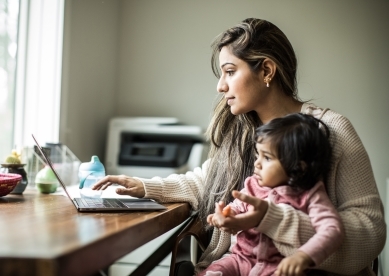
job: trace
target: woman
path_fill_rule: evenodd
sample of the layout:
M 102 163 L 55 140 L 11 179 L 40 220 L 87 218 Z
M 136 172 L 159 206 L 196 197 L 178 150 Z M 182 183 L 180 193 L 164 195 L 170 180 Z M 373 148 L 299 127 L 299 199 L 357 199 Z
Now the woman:
M 208 160 L 201 167 L 182 175 L 172 175 L 166 178 L 141 179 L 124 176 L 108 176 L 96 185 L 95 189 L 104 189 L 115 182 L 124 187 L 116 189 L 118 194 L 152 198 L 160 202 L 189 202 L 194 209 L 199 211 L 205 226 L 207 215 L 215 211 L 215 203 L 221 201 L 228 202 L 233 201 L 231 190 L 242 190 L 245 177 L 252 175 L 255 156 L 253 144 L 256 127 L 273 119 L 297 112 L 309 114 L 323 121 L 329 127 L 333 152 L 333 159 L 326 184 L 326 189 L 344 224 L 346 237 L 341 247 L 320 266 L 326 275 L 374 275 L 368 265 L 382 250 L 386 237 L 386 228 L 382 205 L 375 182 L 369 158 L 357 134 L 348 119 L 328 109 L 320 108 L 312 104 L 303 102 L 298 98 L 296 82 L 297 60 L 293 49 L 287 37 L 273 24 L 265 20 L 249 18 L 222 33 L 214 42 L 212 59 L 213 71 L 220 78 L 216 89 L 224 95 L 217 105 L 207 133 L 212 144 Z M 230 233 L 255 227 L 255 229 L 271 238 L 282 255 L 290 256 L 315 233 L 312 227 L 308 216 L 290 206 L 270 204 L 264 207 L 256 198 L 237 193 L 237 198 L 253 206 L 253 211 L 237 216 L 235 220 L 226 219 L 221 231 L 215 228 L 209 245 L 196 266 L 196 271 L 201 271 L 228 251 L 231 241 Z M 216 205 L 216 212 L 221 212 L 221 208 Z

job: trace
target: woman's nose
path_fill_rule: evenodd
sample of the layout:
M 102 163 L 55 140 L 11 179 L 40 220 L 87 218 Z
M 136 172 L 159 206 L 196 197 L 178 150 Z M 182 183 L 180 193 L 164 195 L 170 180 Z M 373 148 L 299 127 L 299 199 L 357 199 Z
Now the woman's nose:
M 221 79 L 223 78 L 220 78 L 217 85 L 217 91 L 221 93 L 226 92 L 228 91 L 228 87 L 226 83 Z

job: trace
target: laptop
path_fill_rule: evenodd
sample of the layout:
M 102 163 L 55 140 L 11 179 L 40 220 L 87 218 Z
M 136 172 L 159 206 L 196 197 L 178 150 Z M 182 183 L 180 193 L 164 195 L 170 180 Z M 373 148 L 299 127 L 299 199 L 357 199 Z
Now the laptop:
M 42 149 L 33 134 L 32 136 L 35 143 L 40 153 L 44 159 L 47 165 L 51 168 L 55 175 L 58 181 L 62 187 L 66 195 L 71 201 L 75 207 L 79 212 L 101 212 L 124 211 L 145 211 L 166 210 L 166 207 L 150 199 L 126 198 L 83 198 L 71 197 L 65 185 L 58 174 L 49 158 Z

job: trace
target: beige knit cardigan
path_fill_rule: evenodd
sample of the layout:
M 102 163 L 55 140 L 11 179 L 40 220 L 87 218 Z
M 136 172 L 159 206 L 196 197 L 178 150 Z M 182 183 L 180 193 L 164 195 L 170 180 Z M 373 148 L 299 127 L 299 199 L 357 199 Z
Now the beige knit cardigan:
M 324 262 L 318 268 L 327 271 L 326 275 L 374 275 L 370 267 L 370 262 L 382 251 L 386 237 L 386 228 L 383 207 L 376 185 L 370 161 L 366 151 L 361 141 L 349 120 L 343 116 L 328 109 L 323 109 L 308 103 L 304 103 L 301 112 L 313 115 L 328 125 L 331 133 L 330 141 L 333 147 L 333 158 L 329 178 L 326 186 L 330 198 L 340 215 L 345 226 L 345 240 L 339 249 Z M 305 214 L 288 205 L 270 203 L 267 213 L 256 229 L 272 238 L 276 246 L 283 255 L 290 256 L 314 234 L 309 217 Z M 202 166 L 184 174 L 174 174 L 165 178 L 155 177 L 151 179 L 138 178 L 144 183 L 146 193 L 145 197 L 154 199 L 160 202 L 189 202 L 195 211 L 199 206 L 198 195 L 204 192 L 204 180 L 209 162 L 206 161 Z M 231 241 L 230 235 L 215 229 L 210 243 L 196 267 L 196 272 L 204 269 L 213 261 L 218 259 L 228 251 Z

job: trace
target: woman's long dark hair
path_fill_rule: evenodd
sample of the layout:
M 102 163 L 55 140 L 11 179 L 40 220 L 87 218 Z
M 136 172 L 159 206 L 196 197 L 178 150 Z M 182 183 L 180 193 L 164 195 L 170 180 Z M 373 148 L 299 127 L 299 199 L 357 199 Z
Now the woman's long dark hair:
M 221 200 L 227 202 L 232 201 L 231 190 L 239 190 L 243 187 L 244 179 L 253 173 L 253 166 L 255 159 L 254 143 L 255 139 L 255 129 L 262 124 L 256 113 L 252 111 L 248 113 L 239 115 L 233 115 L 224 98 L 221 98 L 215 108 L 213 117 L 207 131 L 207 136 L 211 144 L 209 156 L 210 162 L 205 182 L 205 193 L 199 197 L 199 209 L 200 215 L 205 225 L 207 215 L 214 212 L 215 203 Z M 213 53 L 211 61 L 213 70 L 216 76 L 219 77 L 218 55 L 223 47 L 228 47 L 235 56 L 248 63 L 253 72 L 258 72 L 262 61 L 266 58 L 273 60 L 277 67 L 276 73 L 272 81 L 276 82 L 286 95 L 298 100 L 296 81 L 297 61 L 293 48 L 284 33 L 275 25 L 265 20 L 249 18 L 227 30 L 218 36 L 212 45 Z

